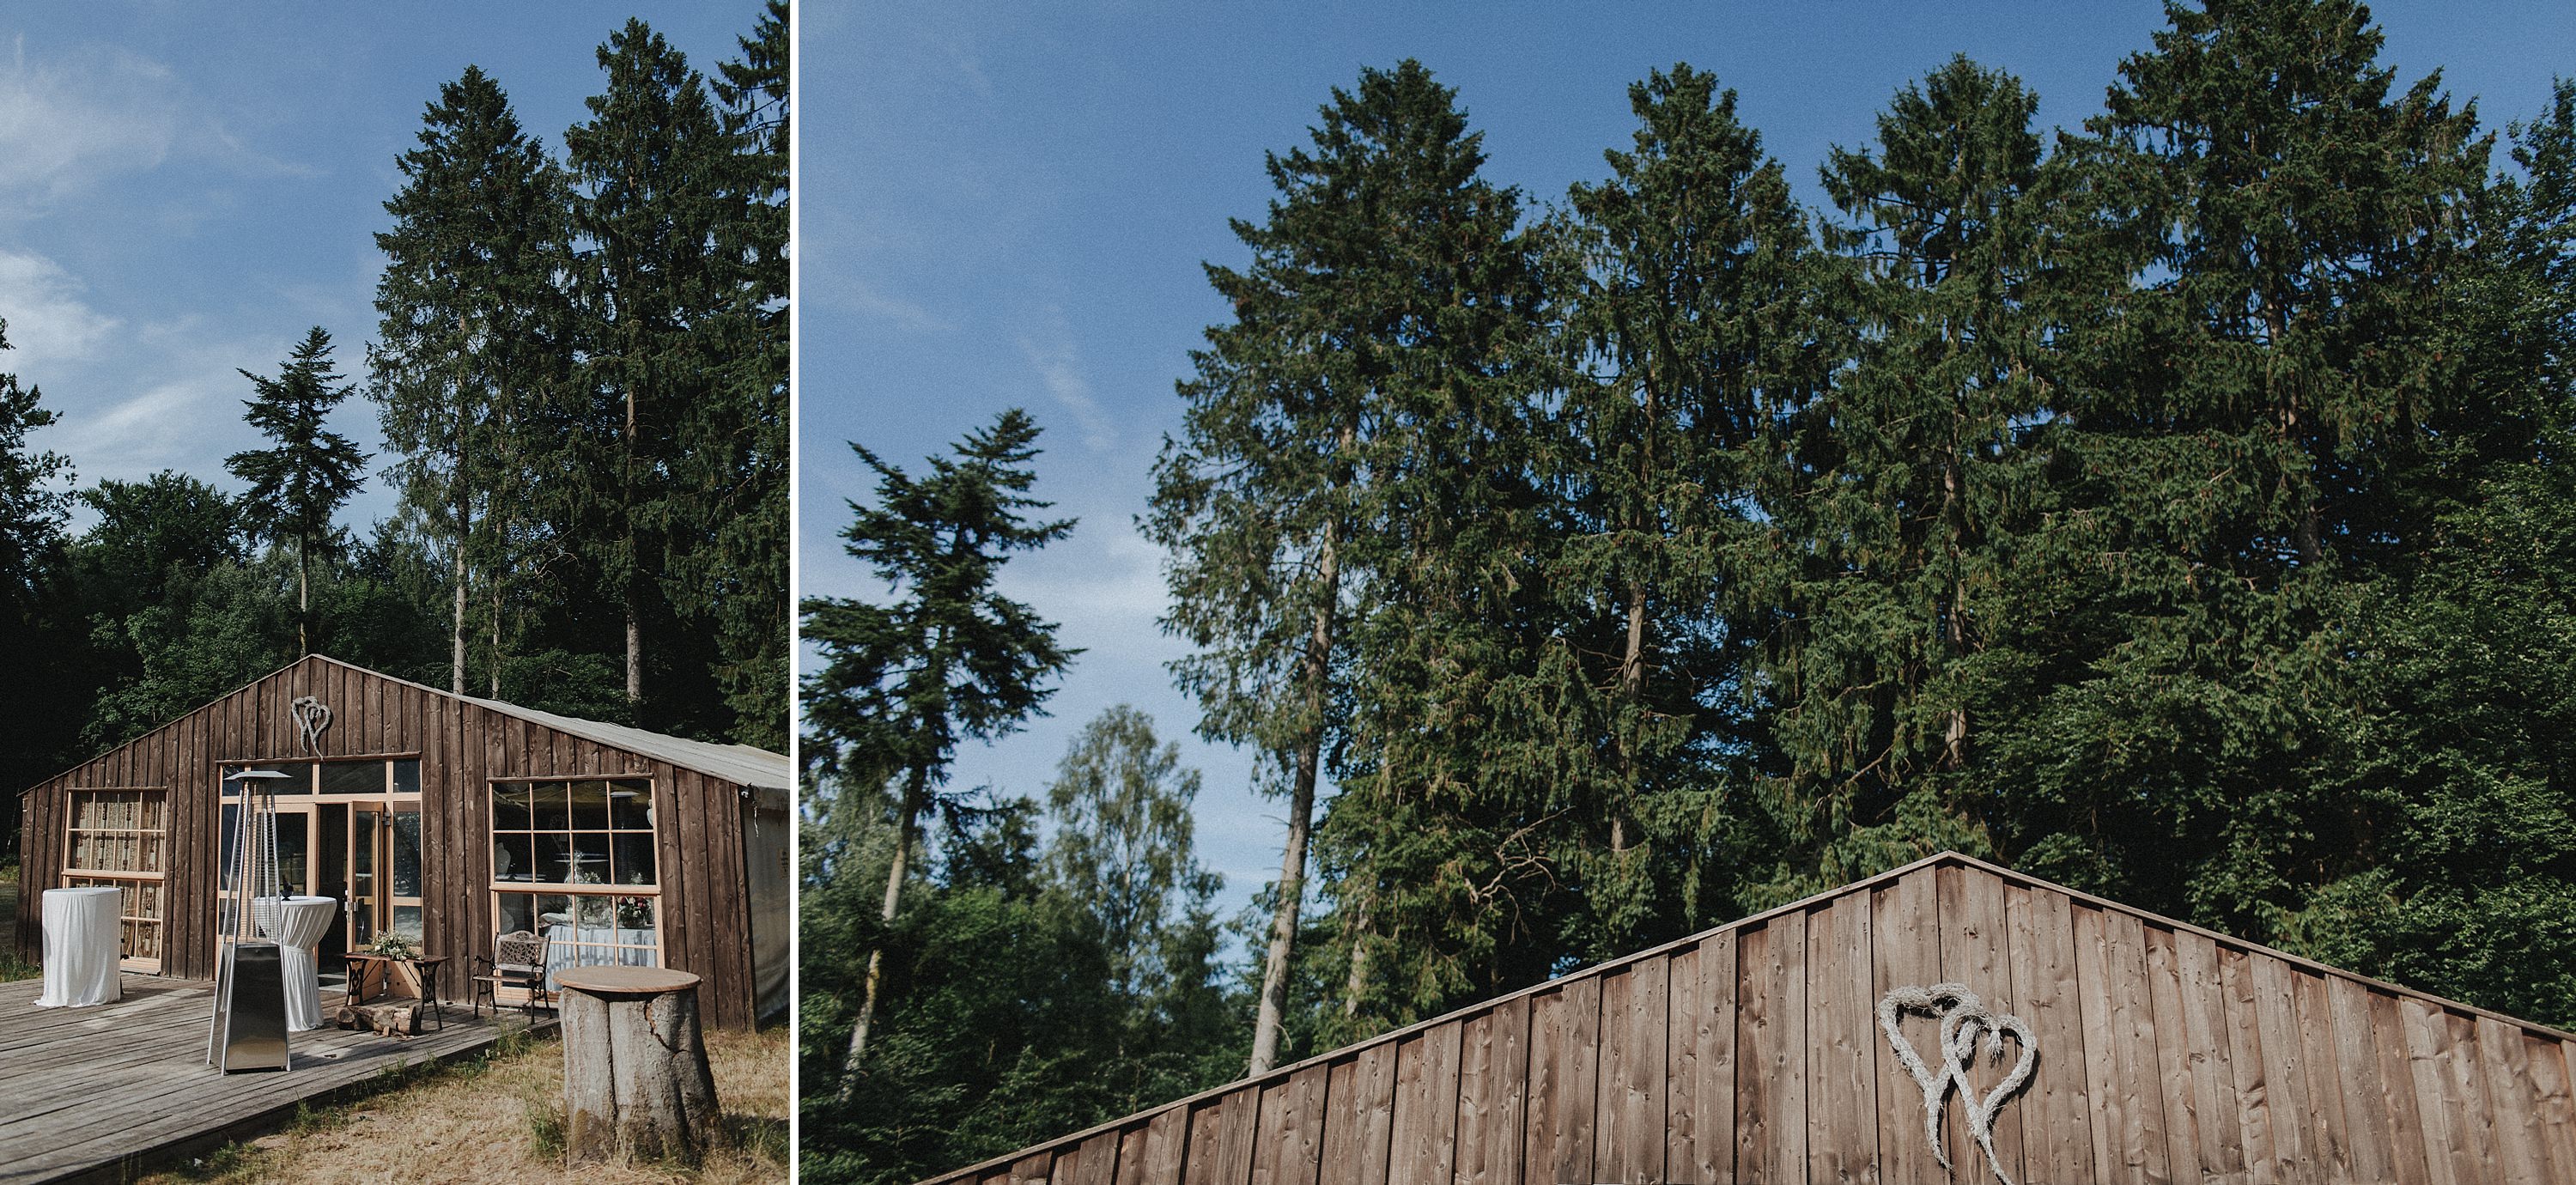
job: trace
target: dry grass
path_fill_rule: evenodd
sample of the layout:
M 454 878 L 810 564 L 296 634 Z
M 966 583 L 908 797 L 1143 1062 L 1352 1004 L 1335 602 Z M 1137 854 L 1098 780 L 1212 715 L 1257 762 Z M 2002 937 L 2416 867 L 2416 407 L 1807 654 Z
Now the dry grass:
M 233 1185 L 270 1182 L 327 1183 L 522 1181 L 561 1175 L 562 1054 L 556 1042 L 539 1041 L 485 1058 L 399 1075 L 417 1080 L 346 1105 L 301 1113 L 285 1131 L 217 1150 L 184 1170 L 146 1177 L 146 1185 L 212 1181 Z M 584 1167 L 577 1177 L 586 1185 L 638 1185 L 680 1182 L 732 1185 L 787 1181 L 788 1030 L 776 1025 L 756 1033 L 708 1032 L 707 1042 L 718 1094 L 730 1130 L 698 1169 Z

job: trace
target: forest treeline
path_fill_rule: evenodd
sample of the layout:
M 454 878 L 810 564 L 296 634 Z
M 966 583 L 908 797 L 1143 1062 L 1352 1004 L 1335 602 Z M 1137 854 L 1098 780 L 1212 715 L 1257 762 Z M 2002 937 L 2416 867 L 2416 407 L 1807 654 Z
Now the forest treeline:
M 849 538 L 891 594 L 807 604 L 808 630 L 832 661 L 809 681 L 804 1040 L 806 1171 L 818 1180 L 908 1181 L 1950 849 L 2380 977 L 2553 1024 L 2576 1024 L 2576 403 L 2576 84 L 2500 136 L 2432 77 L 2397 79 L 2362 6 L 2343 0 L 2178 2 L 2079 129 L 2035 129 L 2036 95 L 2011 75 L 1959 57 L 1907 86 L 1820 169 L 1826 208 L 1807 208 L 1717 79 L 1683 64 L 1631 87 L 1637 130 L 1598 176 L 1544 206 L 1494 182 L 1457 96 L 1410 60 L 1333 92 L 1307 142 L 1269 157 L 1270 208 L 1234 224 L 1248 258 L 1207 270 L 1232 312 L 1195 355 L 1141 525 L 1168 552 L 1169 616 L 1202 736 L 1251 748 L 1290 826 L 1280 873 L 1240 932 L 1251 964 L 1189 963 L 1209 923 L 1185 876 L 1142 877 L 1135 826 L 1086 807 L 1105 735 L 1141 755 L 1153 741 L 1115 718 L 1091 727 L 1042 806 L 945 789 L 946 755 L 1036 710 L 1067 655 L 1035 614 L 990 592 L 993 568 L 1059 534 L 1026 479 L 1036 426 L 1007 415 L 917 476 L 861 452 L 880 480 Z M 1151 986 L 1104 971 L 1136 956 L 1135 916 L 1160 920 Z M 1127 761 L 1129 797 L 1188 800 L 1184 779 Z M 885 662 L 894 636 L 937 641 Z M 1091 886 L 1142 880 L 1146 902 Z
M 271 374 L 241 372 L 246 417 L 266 442 L 225 462 L 239 492 L 180 471 L 77 485 L 76 459 L 34 447 L 28 434 L 56 420 L 33 376 L 0 375 L 0 643 L 15 671 L 0 687 L 0 774 L 14 840 L 18 791 L 313 651 L 445 689 L 647 728 L 784 749 L 787 734 L 788 14 L 784 0 L 770 0 L 735 56 L 707 77 L 645 23 L 630 20 L 597 50 L 604 83 L 557 157 L 521 127 L 497 81 L 470 65 L 431 102 L 387 210 L 374 340 L 354 359 L 317 326 Z M 385 452 L 371 456 L 324 421 L 352 393 L 375 404 Z M 370 479 L 393 483 L 399 511 L 364 529 L 337 520 L 346 500 Z

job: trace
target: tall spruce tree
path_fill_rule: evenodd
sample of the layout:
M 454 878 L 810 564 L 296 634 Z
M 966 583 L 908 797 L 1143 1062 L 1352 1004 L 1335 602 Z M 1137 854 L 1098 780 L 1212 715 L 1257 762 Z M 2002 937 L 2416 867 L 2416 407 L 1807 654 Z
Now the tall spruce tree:
M 452 601 L 450 689 L 466 691 L 470 600 L 478 566 L 496 607 L 516 559 L 510 540 L 526 533 L 535 493 L 528 474 L 568 469 L 548 459 L 580 432 L 550 407 L 561 400 L 570 351 L 561 285 L 569 259 L 566 189 L 541 146 L 524 135 L 499 86 L 471 65 L 428 108 L 418 147 L 398 159 L 406 186 L 385 204 L 396 225 L 375 237 L 388 262 L 377 288 L 378 343 L 370 349 L 370 396 L 380 404 L 382 425 L 407 507 L 448 553 Z
M 254 386 L 255 396 L 245 402 L 247 420 L 275 443 L 270 449 L 239 452 L 226 459 L 226 469 L 252 486 L 241 500 L 247 523 L 258 537 L 293 548 L 297 575 L 297 643 L 299 655 L 312 653 L 312 564 L 317 557 L 327 560 L 340 553 L 340 537 L 331 523 L 339 507 L 362 486 L 367 455 L 346 437 L 325 427 L 326 417 L 352 390 L 332 368 L 330 334 L 316 325 L 272 379 L 241 371 Z
M 1416 61 L 1363 72 L 1356 90 L 1335 89 L 1305 147 L 1267 158 L 1275 195 L 1264 224 L 1232 223 L 1253 257 L 1247 270 L 1208 265 L 1210 283 L 1235 307 L 1234 323 L 1212 327 L 1179 391 L 1187 403 L 1181 436 L 1166 440 L 1145 532 L 1169 551 L 1172 608 L 1163 625 L 1199 649 L 1173 669 L 1202 705 L 1201 735 L 1257 747 L 1290 801 L 1250 1064 L 1256 1074 L 1277 1061 L 1303 907 L 1318 781 L 1353 742 L 1348 661 L 1366 587 L 1431 538 L 1418 532 L 1409 543 L 1381 533 L 1405 520 L 1397 488 L 1406 484 L 1432 514 L 1489 504 L 1523 472 L 1482 446 L 1500 395 L 1492 374 L 1515 346 L 1510 326 L 1528 321 L 1533 284 L 1517 231 L 1517 196 L 1478 177 L 1483 152 L 1448 90 Z M 1472 547 L 1471 539 L 1441 539 L 1444 556 Z M 1488 543 L 1472 518 L 1456 521 Z
M 584 490 L 582 539 L 610 597 L 623 611 L 626 691 L 630 709 L 647 716 L 648 627 L 673 626 L 666 650 L 676 650 L 679 640 L 664 582 L 675 550 L 693 545 L 712 525 L 690 517 L 680 495 L 684 422 L 725 390 L 723 346 L 714 328 L 736 298 L 744 255 L 729 260 L 719 246 L 733 140 L 725 134 L 705 80 L 667 40 L 639 19 L 632 19 L 597 50 L 607 89 L 585 101 L 592 118 L 565 132 L 568 161 L 577 184 L 573 218 L 583 247 L 578 283 L 585 352 L 584 377 L 596 400 L 583 473 L 596 475 Z M 722 428 L 739 434 L 744 424 L 719 415 Z M 760 343 L 745 339 L 734 347 L 757 352 Z M 663 696 L 676 712 L 680 696 Z
M 740 39 L 742 59 L 720 63 L 714 88 L 723 105 L 723 129 L 731 141 L 715 249 L 731 269 L 725 307 L 711 320 L 719 373 L 713 390 L 684 411 L 675 473 L 684 522 L 696 525 L 675 538 L 666 593 L 682 610 L 711 623 L 720 657 L 716 675 L 733 715 L 733 740 L 783 750 L 788 731 L 788 493 L 789 164 L 788 15 L 785 0 L 770 0 L 753 37 Z
M 825 660 L 803 685 L 810 759 L 840 785 L 872 788 L 889 780 L 900 782 L 895 842 L 880 916 L 888 925 L 896 918 L 922 816 L 943 788 L 957 744 L 1013 732 L 1053 694 L 1052 681 L 1078 652 L 1057 645 L 1054 626 L 993 588 L 1010 554 L 1035 549 L 1069 534 L 1073 520 L 1029 521 L 1025 516 L 1050 504 L 1029 497 L 1039 426 L 1016 407 L 961 440 L 953 458 L 931 458 L 931 473 L 916 479 L 853 443 L 854 453 L 878 476 L 876 506 L 853 504 L 846 549 L 889 584 L 891 604 L 824 596 L 804 601 L 804 635 Z M 881 999 L 886 952 L 880 944 L 869 952 L 861 1001 L 842 1062 L 836 1097 L 848 1101 L 864 1068 L 870 1030 Z
M 2061 599 L 2072 627 L 2049 646 L 2050 679 L 1991 739 L 1995 783 L 2022 787 L 2016 842 L 2026 866 L 2242 933 L 2269 935 L 2308 890 L 2371 849 L 2368 823 L 2332 772 L 2348 759 L 2355 597 L 2375 580 L 2411 569 L 2473 469 L 2457 458 L 2527 447 L 2532 424 L 2510 407 L 2515 388 L 2472 385 L 2454 286 L 2473 280 L 2467 216 L 2485 169 L 2487 142 L 2431 75 L 2399 91 L 2363 7 L 2347 0 L 2215 0 L 2201 8 L 2172 3 L 2153 50 L 2127 58 L 2100 114 L 2069 147 L 2068 266 L 2098 286 L 2091 298 L 2069 307 L 2053 340 L 2070 425 L 2051 445 L 2065 467 L 2057 547 L 2099 555 Z
M 2011 626 L 2009 575 L 2017 535 L 2044 505 L 2043 460 L 2024 439 L 2048 419 L 2035 363 L 2041 340 L 2022 304 L 2042 262 L 2033 193 L 2041 168 L 2039 139 L 2029 126 L 2038 98 L 2013 78 L 1959 57 L 1896 95 L 1866 150 L 1834 149 L 1821 172 L 1825 190 L 1850 222 L 1836 234 L 1852 265 L 1829 290 L 1853 335 L 1851 360 L 1815 400 L 1787 410 L 1787 465 L 1765 501 L 1772 530 L 1785 542 L 1765 593 L 1779 619 L 1767 632 L 1761 660 L 1781 767 L 1770 787 L 1789 845 L 1767 870 L 1762 900 L 1794 898 L 1945 847 L 1992 853 L 1981 823 L 1952 790 L 1969 768 L 1984 668 L 2019 656 L 1982 657 Z
M 1659 927 L 1686 926 L 1727 907 L 1734 871 L 1711 866 L 1721 808 L 1709 772 L 1745 751 L 1753 729 L 1739 680 L 1754 633 L 1742 620 L 1756 480 L 1764 469 L 1768 416 L 1818 384 L 1831 351 L 1819 342 L 1819 265 L 1805 211 L 1792 199 L 1785 175 L 1712 75 L 1683 64 L 1630 85 L 1630 107 L 1639 124 L 1629 149 L 1605 152 L 1612 176 L 1569 193 L 1582 278 L 1565 315 L 1565 349 L 1575 364 L 1551 432 L 1563 442 L 1548 458 L 1555 535 L 1544 577 L 1564 619 L 1554 643 L 1574 681 L 1557 714 L 1587 721 L 1589 745 L 1569 748 L 1568 788 L 1583 787 L 1584 826 L 1560 863 L 1582 887 L 1587 951 L 1607 958 Z

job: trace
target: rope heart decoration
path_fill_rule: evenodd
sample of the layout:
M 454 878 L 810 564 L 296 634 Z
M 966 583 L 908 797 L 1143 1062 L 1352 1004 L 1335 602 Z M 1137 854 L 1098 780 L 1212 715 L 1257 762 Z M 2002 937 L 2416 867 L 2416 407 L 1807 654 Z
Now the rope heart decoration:
M 1992 1126 L 2000 1107 L 2028 1082 L 2037 1057 L 2035 1038 L 2029 1026 L 2018 1017 L 1989 1011 L 1975 993 L 1959 983 L 1942 983 L 1930 987 L 1902 986 L 1891 989 L 1878 1004 L 1878 1019 L 1894 1053 L 1922 1090 L 1926 1110 L 1925 1133 L 1940 1164 L 1946 1169 L 1953 1167 L 1940 1139 L 1939 1124 L 1948 1090 L 1955 1084 L 1966 1106 L 1970 1129 L 1987 1156 L 1995 1176 L 2006 1185 L 2014 1185 L 1994 1148 Z M 1985 1037 L 1988 1055 L 1999 1065 L 2004 1057 L 2003 1039 L 2008 1034 L 2017 1040 L 2022 1054 L 2010 1073 L 1981 1099 L 1967 1078 L 1980 1034 Z M 1927 1065 L 1899 1029 L 1900 1016 L 1907 1011 L 1938 1017 L 1938 1044 L 1943 1065 L 1938 1072 Z
M 331 726 L 333 716 L 332 710 L 314 697 L 306 696 L 293 699 L 290 706 L 299 728 L 300 738 L 304 750 L 319 757 L 320 735 Z

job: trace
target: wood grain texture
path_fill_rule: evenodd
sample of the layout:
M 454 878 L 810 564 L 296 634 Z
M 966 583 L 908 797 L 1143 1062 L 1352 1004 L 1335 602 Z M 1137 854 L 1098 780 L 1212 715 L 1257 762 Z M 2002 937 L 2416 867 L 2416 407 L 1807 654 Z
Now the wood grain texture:
M 1622 969 L 1602 978 L 1602 1056 L 1595 1104 L 1593 1181 L 1616 1185 L 1652 1185 L 1665 1179 L 1666 1134 L 1664 1120 L 1669 969 L 1667 960 L 1653 958 Z
M 1738 1179 L 1748 1183 L 1805 1181 L 1807 1165 L 1805 1065 L 1805 913 L 1796 910 L 1773 917 L 1766 925 L 1738 936 L 1743 975 L 1739 1005 L 1737 1103 Z
M 2149 1181 L 2173 1180 L 2164 1107 L 2164 1073 L 2145 960 L 2144 926 L 2137 916 L 2121 911 L 2107 911 L 2103 917 L 2104 947 L 2111 1008 L 2115 1064 L 2125 1099 L 2122 1146 L 2126 1163 L 2137 1166 L 2138 1175 Z
M 1261 1134 L 1253 1149 L 1250 1185 L 1319 1185 L 1326 1081 L 1325 1067 L 1311 1066 L 1261 1087 L 1257 1130 Z
M 2329 1023 L 2334 1037 L 2338 1092 L 2342 1100 L 2352 1174 L 2361 1180 L 2388 1181 L 2397 1177 L 2394 1140 L 2386 1097 L 2379 1084 L 2381 1069 L 2369 1004 L 2369 990 L 2358 982 L 2340 978 L 2323 978 Z
M 2033 1182 L 2082 1181 L 2092 1170 L 2091 1118 L 2081 1011 L 2076 985 L 2075 954 L 2069 899 L 2057 892 L 2012 886 L 2005 898 L 2014 959 L 2013 982 L 2020 1015 L 2033 1028 L 2041 1051 L 2031 1083 L 2014 1106 L 2024 1112 L 2024 1170 Z
M 2410 1076 L 2426 1149 L 2428 1179 L 2435 1185 L 2460 1185 L 2478 1180 L 2475 1166 L 2462 1164 L 2464 1152 L 2459 1133 L 2463 1122 L 2463 1101 L 2447 1086 L 2448 1031 L 2439 1008 L 2420 1000 L 2400 999 L 2397 1008 Z
M 2253 970 L 2255 957 L 2238 948 L 2222 946 L 2218 951 L 2218 974 L 2225 1001 L 2228 1050 L 2237 1118 L 2247 1179 L 2256 1185 L 2270 1185 L 2280 1179 L 2276 1147 L 2277 1111 L 2274 1098 L 2275 1082 L 2269 1076 L 2262 1030 L 2257 1013 L 2257 993 Z
M 1121 1142 L 1121 1133 L 1113 1129 L 1099 1133 L 1079 1145 L 1074 1160 L 1076 1169 L 1065 1185 L 1116 1185 L 1116 1172 Z
M 1878 1181 L 1876 1049 L 1881 1040 L 1873 1018 L 1875 999 L 1871 977 L 1871 904 L 1866 894 L 1852 894 L 1808 915 L 1806 963 L 1810 1022 L 1807 1028 L 1807 1181 L 1816 1185 Z
M 2208 937 L 2194 933 L 2155 931 L 2168 936 L 2178 998 L 2178 1026 L 2186 1079 L 2185 1108 L 2190 1118 L 2192 1160 L 2182 1162 L 2201 1178 L 2242 1175 L 2245 1171 L 2241 1117 L 2235 1096 L 2226 989 L 2220 975 L 2218 947 Z
M 1592 1129 L 1596 1106 L 1601 986 L 1599 977 L 1582 977 L 1531 998 L 1529 1129 L 1525 1135 L 1527 1182 L 1592 1182 Z
M 2542 1151 L 2552 1180 L 2567 1180 L 2576 1176 L 2576 1098 L 2572 1098 L 2564 1044 L 2555 1039 L 2534 1034 L 2525 1036 L 2527 1065 L 2534 1092 L 2534 1116 L 2539 1132 Z
M 1132 1182 L 1126 1182 L 1122 1172 L 1122 1185 L 1180 1185 L 1182 1168 L 1190 1117 L 1185 1108 L 1169 1108 L 1155 1115 L 1146 1126 L 1143 1156 L 1136 1158 L 1139 1172 Z
M 2490 1018 L 2478 1017 L 2474 1023 L 2477 1060 L 2484 1073 L 2489 1107 L 2494 1118 L 2492 1153 L 2497 1170 L 2506 1181 L 2538 1181 L 2551 1179 L 2540 1139 L 2524 1034 Z
M 2367 993 L 2373 1041 L 2378 1057 L 2374 1087 L 2389 1118 L 2393 1157 L 2392 1178 L 2401 1185 L 2430 1185 L 2430 1167 L 2423 1120 L 2417 1104 L 2403 1021 L 2395 995 L 2372 990 Z
M 2312 1170 L 2337 1179 L 2354 1179 L 2350 1129 L 2345 1112 L 2344 1089 L 2337 1062 L 2336 1042 L 2325 977 L 2300 969 L 2290 975 L 2306 1092 L 2305 1114 L 2309 1117 L 2309 1153 Z
M 2142 926 L 2149 1011 L 2159 1045 L 2156 1061 L 2161 1071 L 2153 1076 L 2160 1090 L 2159 1107 L 2163 1120 L 2167 1166 L 2175 1180 L 2201 1180 L 2198 1122 L 2190 1075 L 2185 1070 L 2192 1059 L 2202 1056 L 2202 1049 L 2189 1043 L 2184 1029 L 2179 962 L 2172 932 L 2160 926 Z
M 1392 1115 L 1390 1185 L 1450 1185 L 1455 1163 L 1457 1113 L 1460 1094 L 1460 1048 L 1464 1023 L 1451 1019 L 1399 1042 L 1396 1047 L 1397 1073 Z
M 1734 1181 L 1734 1078 L 1738 972 L 1736 932 L 1728 929 L 1708 936 L 1672 955 L 1670 1043 L 1667 1164 L 1676 1179 L 1718 1184 Z
M 1460 1185 L 1522 1185 L 1522 1143 L 1528 1087 L 1529 999 L 1520 996 L 1503 1002 L 1465 1021 L 1461 1060 L 1456 1179 Z
M 1872 1028 L 1876 1028 L 1875 1005 L 1890 989 L 1901 986 L 1927 987 L 1943 981 L 1936 870 L 1923 869 L 1905 875 L 1872 894 Z M 1924 1135 L 1924 1106 L 1920 1089 L 1882 1036 L 1872 1036 L 1875 1069 L 1878 1161 L 1881 1179 L 1889 1185 L 1936 1185 L 1949 1179 Z M 1902 1029 L 1920 1056 L 1938 1047 L 1937 1026 L 1920 1017 L 1908 1019 Z
M 1965 984 L 1997 1013 L 2020 1014 L 2011 979 L 2011 961 L 2002 881 L 1962 866 L 1937 869 L 1943 979 Z M 1956 1098 L 1948 1116 L 1946 1144 L 1952 1149 L 1952 1182 L 1973 1185 L 1992 1180 L 1991 1168 L 1968 1122 L 1968 1099 Z M 2024 1180 L 2022 1102 L 2004 1103 L 1993 1124 L 1992 1143 L 2004 1170 L 2016 1181 Z M 2008 1043 L 2000 1065 L 1980 1045 L 1968 1077 L 1981 1094 L 2000 1081 L 2022 1054 L 2018 1042 Z

